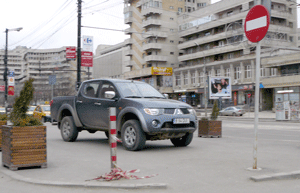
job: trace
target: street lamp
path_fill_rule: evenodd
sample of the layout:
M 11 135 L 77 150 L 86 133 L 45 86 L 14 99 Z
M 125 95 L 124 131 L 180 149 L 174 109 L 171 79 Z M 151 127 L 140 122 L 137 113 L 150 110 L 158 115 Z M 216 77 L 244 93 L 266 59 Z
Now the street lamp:
M 7 65 L 8 45 L 8 32 L 11 31 L 19 31 L 23 29 L 22 27 L 19 28 L 7 29 L 7 27 L 5 31 L 6 35 L 5 53 L 4 60 L 4 67 L 5 65 L 4 73 L 3 77 L 5 82 L 5 110 L 7 116 L 7 97 L 8 93 L 7 76 L 8 72 Z

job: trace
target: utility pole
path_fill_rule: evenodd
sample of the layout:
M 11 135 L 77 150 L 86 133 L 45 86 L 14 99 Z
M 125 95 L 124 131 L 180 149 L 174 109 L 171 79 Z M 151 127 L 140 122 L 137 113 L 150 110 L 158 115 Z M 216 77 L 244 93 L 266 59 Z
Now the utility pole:
M 77 48 L 77 79 L 76 90 L 78 90 L 81 82 L 81 76 L 80 78 L 81 70 L 81 10 L 82 4 L 81 6 L 82 0 L 78 0 L 78 31 Z

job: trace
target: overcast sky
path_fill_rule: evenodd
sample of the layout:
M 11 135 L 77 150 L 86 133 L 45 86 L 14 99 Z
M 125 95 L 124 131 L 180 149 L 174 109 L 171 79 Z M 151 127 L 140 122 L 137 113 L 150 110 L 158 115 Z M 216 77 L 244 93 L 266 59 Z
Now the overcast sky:
M 0 48 L 5 49 L 5 28 L 11 29 L 21 27 L 24 29 L 19 32 L 13 31 L 8 32 L 8 41 L 9 49 L 12 49 L 19 45 L 37 49 L 50 48 L 58 48 L 64 46 L 77 46 L 77 0 L 0 0 L 0 16 L 1 20 L 0 25 L 0 31 L 2 32 L 0 36 Z M 123 0 L 84 0 L 82 4 L 82 26 L 88 26 L 105 28 L 109 29 L 124 30 L 130 26 L 124 24 L 123 8 L 124 8 Z M 82 27 L 82 35 L 89 35 L 94 37 L 94 52 L 98 44 L 116 44 L 121 42 L 128 38 L 123 32 L 99 29 L 94 29 Z M 213 0 L 213 3 L 220 0 Z

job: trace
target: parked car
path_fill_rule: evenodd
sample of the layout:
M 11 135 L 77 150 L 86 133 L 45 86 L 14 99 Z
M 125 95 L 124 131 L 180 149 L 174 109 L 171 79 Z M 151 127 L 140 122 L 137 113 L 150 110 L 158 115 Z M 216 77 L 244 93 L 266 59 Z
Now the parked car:
M 5 114 L 6 112 L 5 111 L 5 107 L 0 107 L 0 114 Z
M 32 116 L 34 111 L 36 107 L 37 106 L 29 106 L 27 111 L 26 114 L 30 116 Z
M 51 122 L 51 116 L 50 109 L 50 105 L 37 105 L 33 113 L 34 118 L 35 117 L 38 117 L 39 115 L 42 116 L 42 121 L 45 122 Z
M 104 131 L 108 137 L 109 127 L 109 107 L 116 107 L 116 124 L 117 136 L 122 139 L 122 143 L 125 148 L 132 151 L 143 149 L 146 140 L 161 140 L 170 139 L 174 146 L 186 146 L 190 144 L 193 137 L 193 133 L 198 127 L 196 112 L 191 106 L 183 102 L 168 99 L 149 84 L 137 81 L 112 79 L 96 79 L 85 81 L 82 83 L 76 96 L 70 96 L 54 97 L 51 103 L 51 114 L 53 121 L 57 121 L 63 140 L 68 142 L 75 141 L 80 131 L 85 130 L 91 133 L 98 131 Z
M 245 114 L 245 110 L 241 107 L 237 107 L 236 106 L 232 107 L 228 107 L 220 111 L 219 110 L 219 115 L 222 116 L 243 116 L 241 115 Z

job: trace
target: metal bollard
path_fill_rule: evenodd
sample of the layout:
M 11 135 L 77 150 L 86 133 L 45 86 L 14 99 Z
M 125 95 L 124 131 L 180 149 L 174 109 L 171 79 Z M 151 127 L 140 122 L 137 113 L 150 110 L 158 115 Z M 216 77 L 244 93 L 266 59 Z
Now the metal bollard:
M 115 107 L 111 107 L 109 108 L 110 122 L 109 126 L 110 130 L 110 133 L 109 138 L 111 157 L 111 170 L 114 170 L 112 169 L 117 168 L 117 159 L 116 152 L 117 148 L 116 135 L 116 109 Z

